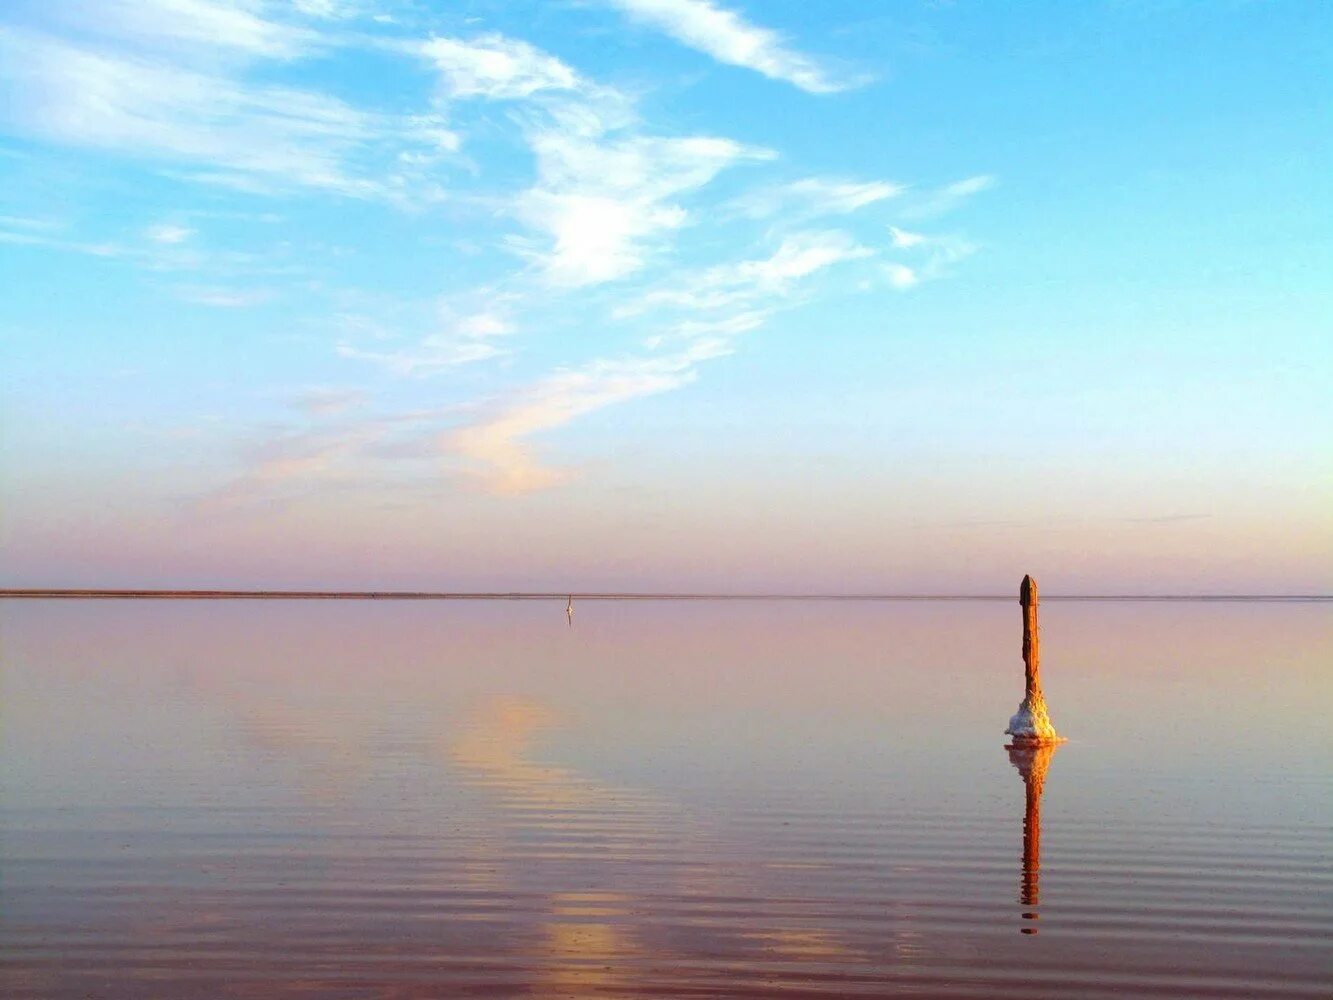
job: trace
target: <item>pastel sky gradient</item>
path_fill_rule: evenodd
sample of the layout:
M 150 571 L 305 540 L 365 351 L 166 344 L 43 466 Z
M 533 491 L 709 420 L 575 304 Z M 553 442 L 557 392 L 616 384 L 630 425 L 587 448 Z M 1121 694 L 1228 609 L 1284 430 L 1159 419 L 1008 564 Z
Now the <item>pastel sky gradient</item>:
M 1321 593 L 1333 591 L 1333 279 L 1330 114 L 1333 6 L 1296 2 L 884 3 L 776 0 L 9 0 L 0 11 L 0 585 L 1009 592 L 1028 571 L 1050 592 Z

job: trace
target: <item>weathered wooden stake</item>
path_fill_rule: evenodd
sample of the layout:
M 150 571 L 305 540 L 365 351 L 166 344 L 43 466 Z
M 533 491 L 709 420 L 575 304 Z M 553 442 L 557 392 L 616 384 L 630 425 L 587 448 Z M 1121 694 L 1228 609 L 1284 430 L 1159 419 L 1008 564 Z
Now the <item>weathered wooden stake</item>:
M 1038 617 L 1038 590 L 1035 580 L 1026 574 L 1020 586 L 1020 603 L 1023 614 L 1023 656 L 1025 667 L 1025 696 L 1017 712 L 1011 719 L 1005 732 L 1015 738 L 1015 742 L 1056 742 L 1062 740 L 1052 725 L 1041 688 L 1040 677 L 1040 647 Z
M 1025 575 L 1020 586 L 1020 603 L 1023 613 L 1023 644 L 1022 649 L 1025 668 L 1025 701 L 1043 700 L 1040 683 L 1040 645 L 1038 623 L 1038 590 L 1035 582 L 1030 575 Z

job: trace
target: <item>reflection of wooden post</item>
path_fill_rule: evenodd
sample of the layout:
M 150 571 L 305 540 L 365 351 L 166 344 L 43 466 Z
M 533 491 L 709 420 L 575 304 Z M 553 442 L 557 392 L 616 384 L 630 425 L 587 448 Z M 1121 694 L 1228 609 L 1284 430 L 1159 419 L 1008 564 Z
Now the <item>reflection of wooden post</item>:
M 1057 742 L 1061 740 L 1050 720 L 1040 683 L 1040 646 L 1038 616 L 1038 588 L 1032 576 L 1025 576 L 1020 587 L 1020 603 L 1023 615 L 1023 656 L 1025 667 L 1025 694 L 1017 712 L 1010 720 L 1006 733 L 1014 737 L 1016 742 Z
M 1025 807 L 1023 853 L 1023 873 L 1020 900 L 1024 905 L 1035 906 L 1039 901 L 1039 893 L 1042 783 L 1040 779 L 1034 780 L 1029 778 L 1025 782 Z
M 1040 857 L 1041 849 L 1041 800 L 1046 774 L 1052 757 L 1058 745 L 1054 742 L 1036 743 L 1028 742 L 1007 747 L 1010 760 L 1022 777 L 1025 785 L 1025 812 L 1023 830 L 1022 872 L 1019 897 L 1021 905 L 1034 908 L 1022 912 L 1023 919 L 1033 921 L 1039 919 L 1035 908 L 1039 902 Z M 1036 927 L 1024 927 L 1021 931 L 1025 934 L 1037 934 Z

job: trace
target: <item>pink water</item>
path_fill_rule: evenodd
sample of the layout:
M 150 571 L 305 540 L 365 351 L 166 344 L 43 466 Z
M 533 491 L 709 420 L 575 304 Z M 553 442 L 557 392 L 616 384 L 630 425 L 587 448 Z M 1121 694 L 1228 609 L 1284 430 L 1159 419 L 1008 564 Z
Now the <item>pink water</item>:
M 571 630 L 562 603 L 12 601 L 0 603 L 0 995 L 16 998 L 376 997 L 539 996 L 1329 997 L 1333 916 L 1328 716 L 1333 705 L 1333 606 L 1326 604 L 1045 604 L 1043 681 L 1055 724 L 1071 738 L 1047 761 L 1034 857 L 1029 796 L 1001 733 L 1022 694 L 1018 607 L 1008 603 L 580 604 Z

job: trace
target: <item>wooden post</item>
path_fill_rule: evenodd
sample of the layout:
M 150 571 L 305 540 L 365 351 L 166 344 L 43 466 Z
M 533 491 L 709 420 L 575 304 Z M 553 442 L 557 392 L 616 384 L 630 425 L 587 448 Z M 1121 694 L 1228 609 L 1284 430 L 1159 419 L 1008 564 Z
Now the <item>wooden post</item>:
M 1040 679 L 1040 646 L 1038 616 L 1038 590 L 1035 580 L 1029 575 L 1025 575 L 1020 586 L 1020 603 L 1023 615 L 1023 644 L 1022 649 L 1025 668 L 1025 700 L 1030 704 L 1042 698 Z
M 1038 618 L 1038 590 L 1035 580 L 1026 574 L 1020 586 L 1020 604 L 1023 616 L 1023 641 L 1022 650 L 1025 669 L 1025 695 L 1016 713 L 1012 716 L 1005 732 L 1013 736 L 1016 743 L 1058 742 L 1062 740 L 1051 723 L 1041 687 L 1040 676 L 1040 644 Z

